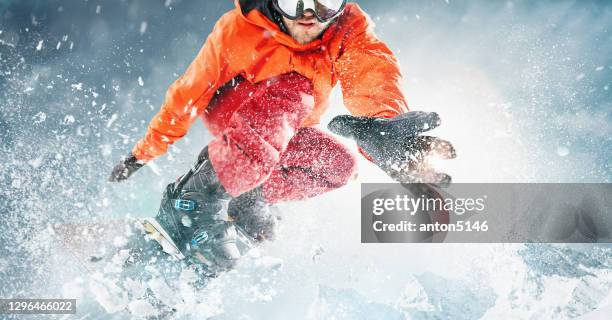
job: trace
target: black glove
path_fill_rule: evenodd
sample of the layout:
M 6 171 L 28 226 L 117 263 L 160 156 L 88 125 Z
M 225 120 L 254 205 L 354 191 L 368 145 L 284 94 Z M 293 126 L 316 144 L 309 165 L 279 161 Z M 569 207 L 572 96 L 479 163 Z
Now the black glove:
M 415 111 L 399 115 L 392 119 L 361 117 L 346 115 L 337 116 L 329 123 L 328 128 L 334 133 L 355 140 L 360 148 L 372 158 L 374 163 L 394 179 L 403 183 L 430 183 L 442 185 L 450 183 L 451 177 L 446 174 L 437 172 L 428 164 L 427 157 L 435 156 L 445 159 L 451 159 L 456 157 L 455 149 L 450 142 L 431 136 L 419 135 L 440 125 L 440 119 L 437 113 L 430 113 Z
M 125 158 L 118 164 L 114 167 L 108 181 L 115 182 L 119 182 L 123 181 L 127 179 L 135 172 L 139 169 L 144 166 L 144 163 L 138 160 L 131 154 Z

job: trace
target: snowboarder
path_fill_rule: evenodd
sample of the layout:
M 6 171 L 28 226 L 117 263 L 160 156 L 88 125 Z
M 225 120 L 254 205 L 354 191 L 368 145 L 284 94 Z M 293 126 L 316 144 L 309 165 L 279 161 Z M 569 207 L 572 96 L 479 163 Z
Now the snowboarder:
M 327 107 L 331 90 L 337 83 L 341 85 L 345 105 L 352 115 L 336 117 L 329 126 L 331 131 L 355 140 L 363 154 L 398 181 L 448 182 L 451 178 L 422 166 L 422 157 L 434 151 L 447 158 L 454 157 L 454 150 L 448 141 L 418 135 L 437 126 L 440 121 L 436 113 L 409 112 L 400 87 L 401 75 L 397 61 L 390 49 L 374 35 L 372 22 L 357 4 L 341 0 L 239 0 L 235 8 L 220 18 L 195 59 L 183 75 L 169 87 L 162 109 L 151 121 L 146 135 L 112 171 L 111 181 L 124 181 L 149 161 L 165 153 L 168 146 L 184 136 L 197 117 L 201 117 L 214 139 L 201 153 L 191 170 L 166 188 L 157 217 L 144 221 L 145 229 L 161 244 L 165 251 L 179 258 L 188 258 L 205 265 L 214 273 L 232 268 L 242 253 L 256 242 L 273 238 L 275 221 L 269 210 L 271 204 L 310 198 L 341 187 L 356 176 L 356 157 L 334 137 L 315 127 Z

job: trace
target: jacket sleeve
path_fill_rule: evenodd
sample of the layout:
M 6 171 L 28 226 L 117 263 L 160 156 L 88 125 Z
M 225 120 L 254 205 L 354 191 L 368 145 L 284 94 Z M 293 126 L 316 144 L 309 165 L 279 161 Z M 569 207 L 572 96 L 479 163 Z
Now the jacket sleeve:
M 139 141 L 131 152 L 138 160 L 149 161 L 165 153 L 170 145 L 185 136 L 189 128 L 204 111 L 215 92 L 224 82 L 223 75 L 227 74 L 227 63 L 221 54 L 222 50 L 220 46 L 223 26 L 232 16 L 228 14 L 219 20 L 196 57 L 182 76 L 177 79 L 169 88 L 166 93 L 165 100 L 161 109 L 150 122 L 145 137 Z
M 335 64 L 336 72 L 342 88 L 345 106 L 354 116 L 381 117 L 393 117 L 409 110 L 399 84 L 402 78 L 397 60 L 390 49 L 376 37 L 371 27 L 372 23 L 365 14 L 357 14 L 351 17 L 353 21 L 348 28 L 348 32 L 344 41 L 343 49 Z

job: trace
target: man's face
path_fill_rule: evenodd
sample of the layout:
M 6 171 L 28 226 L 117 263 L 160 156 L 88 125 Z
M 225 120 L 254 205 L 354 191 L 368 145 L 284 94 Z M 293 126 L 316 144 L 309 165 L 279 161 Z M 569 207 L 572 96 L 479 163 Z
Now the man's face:
M 283 21 L 288 30 L 290 34 L 298 43 L 302 44 L 306 44 L 311 42 L 319 37 L 326 29 L 331 22 L 331 21 L 323 23 L 317 20 L 314 14 L 311 10 L 306 10 L 302 16 L 295 20 L 291 20 L 283 16 Z

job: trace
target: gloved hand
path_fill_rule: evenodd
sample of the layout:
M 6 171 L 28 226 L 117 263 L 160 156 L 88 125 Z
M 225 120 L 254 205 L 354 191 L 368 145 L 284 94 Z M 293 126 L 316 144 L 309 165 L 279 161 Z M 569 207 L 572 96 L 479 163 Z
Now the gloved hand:
M 138 160 L 131 154 L 125 158 L 118 164 L 114 167 L 108 181 L 115 182 L 120 182 L 126 180 L 135 172 L 139 169 L 144 166 L 144 162 Z
M 444 159 L 451 159 L 456 157 L 455 149 L 450 142 L 431 136 L 419 135 L 440 125 L 440 119 L 437 113 L 429 113 L 418 111 L 414 111 L 399 115 L 392 119 L 361 117 L 346 115 L 337 116 L 329 123 L 328 128 L 334 133 L 355 140 L 360 148 L 372 158 L 373 162 L 394 179 L 403 183 L 429 183 L 443 185 L 450 183 L 451 179 L 449 175 L 435 171 L 428 161 L 432 157 L 438 157 Z

